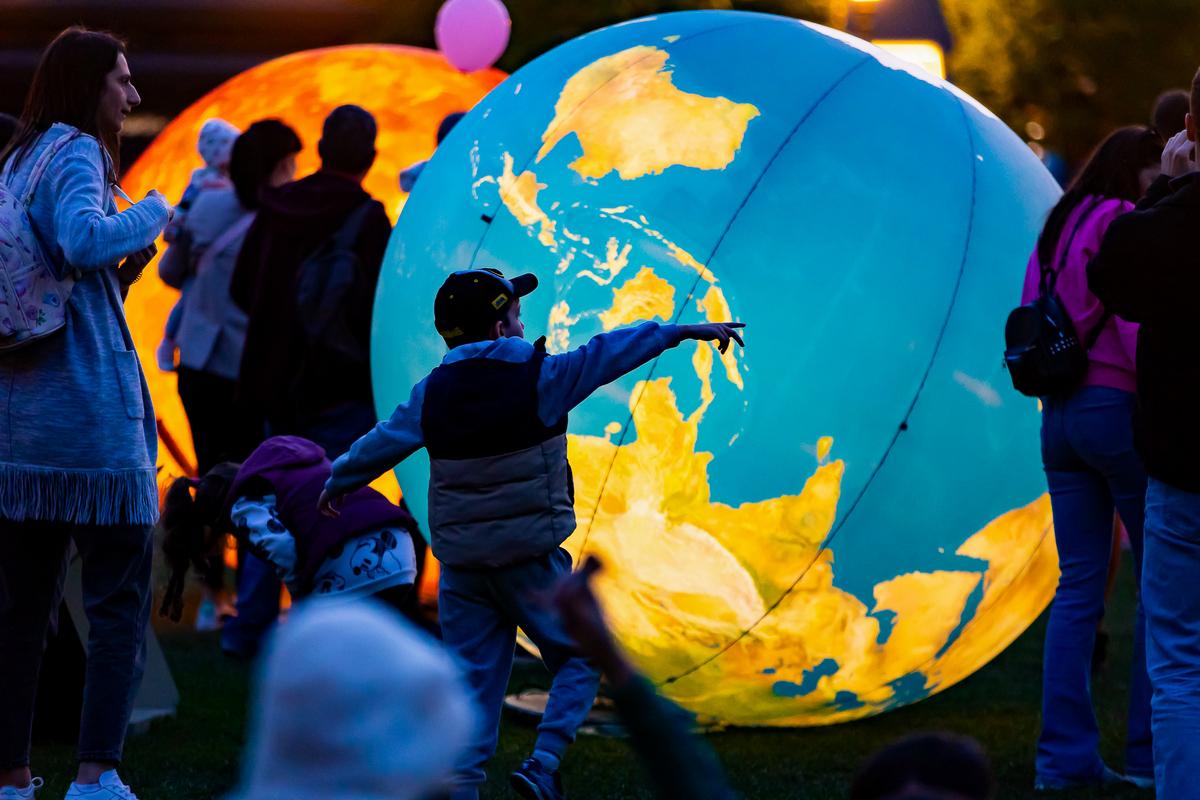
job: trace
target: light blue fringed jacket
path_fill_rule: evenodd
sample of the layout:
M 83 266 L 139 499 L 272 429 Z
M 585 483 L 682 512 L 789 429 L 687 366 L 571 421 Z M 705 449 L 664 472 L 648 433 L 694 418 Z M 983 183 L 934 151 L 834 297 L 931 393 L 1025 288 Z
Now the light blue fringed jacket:
M 168 222 L 169 208 L 160 198 L 148 198 L 118 214 L 107 176 L 106 157 L 98 139 L 82 134 L 58 153 L 37 189 L 31 207 L 32 221 L 56 268 L 81 272 L 71 295 L 65 327 L 41 341 L 0 355 L 0 518 L 44 520 L 98 525 L 153 524 L 159 515 L 156 477 L 157 431 L 150 395 L 125 318 L 116 267 L 126 256 L 151 245 Z M 10 159 L 0 177 L 19 197 L 24 192 L 32 167 L 45 147 L 75 129 L 56 122 L 12 171 Z

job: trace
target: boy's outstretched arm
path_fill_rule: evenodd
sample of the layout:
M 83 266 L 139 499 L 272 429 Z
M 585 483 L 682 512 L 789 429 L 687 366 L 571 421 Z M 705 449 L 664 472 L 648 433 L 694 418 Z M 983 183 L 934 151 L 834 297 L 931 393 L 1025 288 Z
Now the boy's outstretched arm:
M 398 406 L 390 418 L 380 422 L 369 432 L 357 440 L 348 451 L 333 462 L 331 474 L 318 501 L 319 509 L 328 516 L 337 516 L 336 502 L 346 494 L 367 485 L 385 471 L 399 463 L 424 445 L 421 418 L 426 381 L 422 380 L 414 388 L 408 401 Z
M 597 335 L 579 348 L 560 355 L 547 356 L 542 367 L 538 385 L 539 415 L 547 425 L 552 425 L 598 389 L 635 369 L 686 340 L 715 341 L 723 354 L 732 342 L 745 346 L 739 331 L 744 323 L 711 323 L 691 325 L 666 325 L 650 322 L 631 328 L 625 328 Z

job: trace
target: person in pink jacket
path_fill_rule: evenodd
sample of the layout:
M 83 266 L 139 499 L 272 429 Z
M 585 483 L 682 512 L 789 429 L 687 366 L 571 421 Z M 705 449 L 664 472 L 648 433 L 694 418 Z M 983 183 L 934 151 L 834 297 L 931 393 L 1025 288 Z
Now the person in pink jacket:
M 1103 615 L 1115 509 L 1128 531 L 1133 550 L 1135 574 L 1140 578 L 1146 475 L 1133 443 L 1132 414 L 1135 402 L 1137 326 L 1111 315 L 1088 289 L 1086 269 L 1111 221 L 1130 210 L 1159 172 L 1162 140 L 1148 127 L 1127 127 L 1114 132 L 1101 143 L 1051 212 L 1027 267 L 1022 303 L 1029 303 L 1050 285 L 1072 319 L 1081 342 L 1089 342 L 1089 368 L 1080 386 L 1068 395 L 1043 398 L 1042 453 L 1053 512 L 1061 575 L 1048 623 L 1044 658 L 1042 728 L 1037 746 L 1035 788 L 1040 791 L 1121 782 L 1147 787 L 1154 783 L 1150 721 L 1150 691 L 1145 662 L 1144 624 L 1140 604 L 1137 611 L 1124 777 L 1111 770 L 1099 756 L 1099 734 L 1090 695 L 1090 666 L 1097 626 Z

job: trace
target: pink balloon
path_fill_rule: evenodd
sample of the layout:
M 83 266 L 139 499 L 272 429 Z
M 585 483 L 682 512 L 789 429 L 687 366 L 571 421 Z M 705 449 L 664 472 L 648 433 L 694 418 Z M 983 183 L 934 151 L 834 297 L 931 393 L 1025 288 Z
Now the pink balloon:
M 501 0 L 446 0 L 439 10 L 435 25 L 435 38 L 439 49 L 451 64 L 463 72 L 471 72 L 492 66 L 504 52 L 509 40 L 511 22 L 506 8 Z

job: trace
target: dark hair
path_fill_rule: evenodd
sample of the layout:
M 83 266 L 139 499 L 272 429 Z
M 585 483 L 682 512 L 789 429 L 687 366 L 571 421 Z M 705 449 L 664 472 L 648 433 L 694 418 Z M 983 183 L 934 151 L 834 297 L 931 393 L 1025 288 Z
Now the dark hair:
M 439 146 L 445 138 L 460 121 L 465 116 L 465 112 L 454 112 L 445 116 L 439 124 L 436 136 L 436 142 Z
M 0 152 L 3 152 L 8 143 L 12 138 L 18 128 L 19 120 L 15 117 L 6 113 L 0 112 Z
M 185 579 L 189 566 L 194 566 L 199 571 L 205 568 L 204 560 L 219 548 L 231 526 L 224 514 L 228 493 L 240 465 L 227 462 L 216 466 L 198 480 L 185 477 L 176 479 L 168 489 L 160 522 L 163 533 L 161 548 L 171 573 L 159 613 L 179 622 L 182 612 L 182 597 Z
M 336 108 L 328 115 L 323 124 L 322 136 L 318 144 L 318 151 L 324 168 L 354 175 L 362 173 L 370 168 L 376 157 L 375 145 L 377 126 L 374 117 L 363 108 L 353 105 L 344 105 Z
M 1191 88 L 1189 113 L 1192 115 L 1194 122 L 1200 117 L 1200 70 L 1199 68 L 1193 79 Z
M 100 140 L 108 156 L 110 180 L 114 180 L 119 168 L 119 135 L 98 130 L 96 118 L 107 75 L 116 65 L 118 56 L 126 52 L 125 42 L 111 34 L 79 27 L 70 27 L 60 33 L 49 45 L 43 53 L 32 80 L 17 131 L 0 157 L 0 167 L 11 157 L 16 163 L 23 159 L 37 139 L 56 122 L 68 124 Z
M 269 177 L 284 158 L 299 152 L 302 148 L 301 140 L 293 129 L 278 119 L 267 119 L 253 123 L 236 139 L 232 149 L 229 167 L 230 177 L 239 202 L 246 209 L 251 210 L 259 208 L 261 190 Z
M 1152 126 L 1164 142 L 1186 128 L 1185 116 L 1189 113 L 1190 103 L 1189 93 L 1181 89 L 1167 90 L 1159 95 L 1155 102 L 1152 114 Z
M 909 736 L 890 745 L 867 759 L 854 777 L 849 796 L 850 800 L 882 800 L 896 796 L 921 797 L 920 790 L 925 789 L 929 796 L 940 796 L 949 793 L 971 800 L 988 800 L 994 793 L 994 779 L 988 758 L 980 745 L 973 739 L 946 733 L 928 733 Z
M 1050 213 L 1038 241 L 1038 257 L 1042 264 L 1050 266 L 1067 221 L 1073 211 L 1090 196 L 1135 202 L 1141 197 L 1140 172 L 1146 168 L 1160 163 L 1164 144 L 1156 132 L 1144 126 L 1131 126 L 1115 130 L 1096 148 Z

